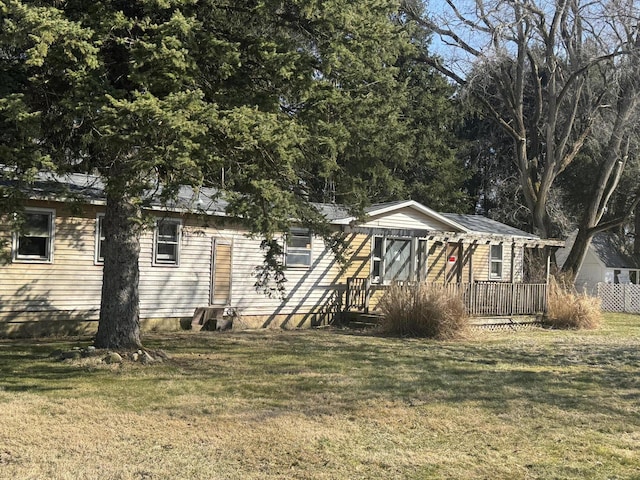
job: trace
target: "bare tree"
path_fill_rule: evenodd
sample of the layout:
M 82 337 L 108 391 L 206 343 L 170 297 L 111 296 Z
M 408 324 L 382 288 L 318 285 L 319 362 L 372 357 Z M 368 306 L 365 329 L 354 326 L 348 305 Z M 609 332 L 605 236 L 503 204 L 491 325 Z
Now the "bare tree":
M 591 163 L 597 170 L 594 182 L 585 194 L 587 199 L 583 213 L 578 222 L 578 231 L 570 252 L 562 268 L 564 272 L 575 274 L 581 266 L 592 238 L 597 233 L 621 226 L 630 219 L 640 202 L 640 187 L 637 183 L 638 179 L 638 147 L 637 142 L 638 128 L 632 128 L 640 125 L 640 79 L 638 79 L 639 58 L 634 56 L 629 58 L 628 65 L 620 66 L 621 76 L 616 83 L 617 89 L 610 105 L 602 109 L 600 121 L 596 123 L 597 127 L 593 134 L 598 145 L 592 150 Z M 629 177 L 628 186 L 617 192 L 619 188 L 625 175 Z M 620 197 L 615 206 L 611 200 L 616 193 Z
M 550 192 L 559 175 L 578 157 L 601 115 L 601 110 L 613 108 L 620 114 L 615 117 L 619 124 L 612 131 L 609 153 L 614 163 L 603 162 L 599 185 L 596 212 L 589 216 L 597 224 L 602 217 L 601 213 L 616 186 L 624 151 L 626 124 L 637 113 L 634 96 L 636 86 L 631 82 L 621 88 L 618 67 L 634 63 L 629 57 L 637 56 L 640 49 L 638 41 L 639 7 L 634 0 L 558 0 L 551 2 L 540 0 L 443 0 L 442 11 L 425 14 L 418 0 L 406 0 L 405 7 L 408 15 L 432 31 L 444 47 L 440 49 L 443 56 L 423 59 L 461 86 L 511 138 L 514 144 L 514 160 L 519 176 L 519 181 L 534 231 L 545 238 L 551 233 L 551 221 L 548 210 Z M 591 81 L 594 75 L 598 76 L 597 82 Z

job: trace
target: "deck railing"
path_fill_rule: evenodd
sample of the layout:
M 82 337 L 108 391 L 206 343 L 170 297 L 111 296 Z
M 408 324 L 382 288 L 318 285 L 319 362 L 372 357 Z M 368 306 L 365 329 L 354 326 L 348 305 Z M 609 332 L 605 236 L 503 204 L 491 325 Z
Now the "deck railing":
M 370 278 L 354 278 L 347 278 L 347 285 L 345 303 L 345 311 L 362 311 L 368 314 L 371 295 L 371 282 Z
M 497 282 L 476 282 L 472 283 L 449 283 L 444 287 L 452 293 L 460 296 L 465 305 L 468 314 L 472 316 L 501 316 L 524 315 L 538 315 L 546 313 L 547 307 L 547 284 L 539 284 L 507 283 Z M 369 278 L 349 278 L 347 282 L 345 310 L 350 311 L 369 311 L 372 290 L 387 290 L 390 285 L 371 285 Z
M 547 284 L 531 284 L 484 282 L 472 283 L 449 284 L 448 288 L 462 298 L 468 313 L 472 316 L 500 316 L 523 315 L 534 315 L 546 313 L 547 305 Z

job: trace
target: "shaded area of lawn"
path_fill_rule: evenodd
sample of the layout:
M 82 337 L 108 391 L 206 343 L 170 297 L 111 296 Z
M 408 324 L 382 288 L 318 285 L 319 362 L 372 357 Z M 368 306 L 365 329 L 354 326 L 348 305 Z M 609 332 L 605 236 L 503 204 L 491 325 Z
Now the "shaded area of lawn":
M 241 437 L 245 443 L 229 447 L 231 457 L 203 460 L 203 468 L 225 465 L 243 474 L 204 478 L 343 478 L 349 467 L 359 472 L 357 478 L 496 478 L 606 478 L 640 478 L 640 461 L 634 453 L 640 448 L 640 316 L 610 315 L 603 329 L 591 333 L 541 330 L 478 334 L 464 341 L 446 342 L 381 337 L 338 330 L 305 331 L 187 332 L 146 337 L 146 347 L 162 349 L 172 357 L 168 362 L 146 366 L 132 363 L 99 367 L 78 362 L 55 362 L 48 357 L 53 350 L 89 342 L 0 342 L 0 405 L 10 405 L 26 394 L 47 404 L 70 404 L 101 417 L 135 414 L 138 421 L 146 423 L 175 421 L 209 430 L 219 424 L 238 431 L 218 432 L 220 443 Z M 266 459 L 259 455 L 270 435 L 283 436 Z M 295 474 L 287 477 L 291 452 L 299 452 Z M 289 439 L 301 435 L 312 440 L 306 445 Z M 185 427 L 185 439 L 201 433 Z M 260 476 L 258 470 L 266 461 L 267 466 Z M 322 475 L 316 470 L 326 463 Z
M 135 389 L 142 405 L 155 408 L 173 408 L 167 397 L 197 392 L 206 406 L 208 397 L 214 399 L 240 397 L 285 408 L 295 407 L 312 414 L 347 411 L 362 401 L 401 401 L 411 404 L 434 402 L 480 402 L 485 409 L 503 411 L 512 401 L 525 399 L 538 406 L 550 405 L 586 413 L 605 409 L 625 415 L 630 413 L 619 400 L 638 401 L 640 353 L 637 337 L 620 337 L 617 342 L 580 332 L 539 331 L 496 334 L 480 334 L 469 340 L 449 343 L 410 339 L 384 338 L 345 331 L 306 331 L 302 332 L 256 331 L 220 334 L 214 333 L 158 335 L 147 337 L 146 346 L 161 348 L 171 356 L 171 362 L 147 367 L 131 364 L 118 368 L 98 368 L 71 362 L 57 362 L 49 358 L 51 351 L 87 342 L 3 343 L 0 347 L 0 389 L 7 391 L 51 392 L 55 396 L 98 394 L 117 399 L 119 390 Z M 317 401 L 323 397 L 334 398 L 330 406 Z M 121 407 L 131 408 L 128 402 Z

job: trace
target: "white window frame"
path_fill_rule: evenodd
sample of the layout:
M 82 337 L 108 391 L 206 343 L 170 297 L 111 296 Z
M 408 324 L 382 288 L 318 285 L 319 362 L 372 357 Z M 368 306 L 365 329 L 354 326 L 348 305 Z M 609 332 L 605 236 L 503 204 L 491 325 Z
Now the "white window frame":
M 180 263 L 180 256 L 182 232 L 182 220 L 175 218 L 160 218 L 156 220 L 154 231 L 153 248 L 153 259 L 152 266 L 159 266 L 178 267 Z M 166 223 L 176 225 L 176 241 L 160 241 L 159 230 L 159 225 L 162 223 Z M 175 245 L 175 259 L 166 260 L 158 257 L 159 255 L 159 244 L 170 244 Z
M 24 212 L 25 216 L 29 214 L 45 214 L 49 216 L 48 227 L 48 240 L 46 246 L 46 256 L 26 255 L 21 255 L 19 252 L 21 232 L 13 232 L 12 258 L 13 262 L 20 263 L 31 263 L 52 264 L 54 257 L 55 229 L 55 209 L 43 208 L 25 208 Z
M 307 269 L 311 267 L 313 259 L 313 234 L 309 229 L 299 228 L 291 228 L 285 239 L 284 264 L 286 268 L 296 268 Z M 299 238 L 307 237 L 308 241 L 305 247 L 294 247 L 290 245 L 290 240 L 293 235 Z M 301 255 L 306 255 L 308 259 L 308 263 L 292 262 L 288 259 L 290 254 Z
M 375 284 L 380 284 L 384 276 L 383 261 L 385 249 L 385 237 L 377 235 L 372 237 L 371 252 L 371 269 L 370 274 L 371 282 Z M 375 246 L 376 244 L 376 240 L 380 240 L 380 255 L 376 255 L 376 250 Z M 375 270 L 375 266 L 376 262 L 378 265 L 378 275 L 374 274 Z
M 104 226 L 105 213 L 99 213 L 96 215 L 95 234 L 95 245 L 94 260 L 94 264 L 99 265 L 104 265 L 104 253 L 100 247 L 101 242 L 105 239 L 103 230 Z
M 417 276 L 417 267 L 418 259 L 417 257 L 419 241 L 426 240 L 415 237 L 389 236 L 382 235 L 376 235 L 371 237 L 370 271 L 370 276 L 372 284 L 389 284 L 392 282 L 385 279 L 387 267 L 385 259 L 387 249 L 388 241 L 393 240 L 408 241 L 410 245 L 410 250 L 409 281 L 413 281 Z M 376 238 L 381 239 L 381 252 L 379 257 L 375 255 L 375 244 Z M 379 262 L 380 265 L 379 276 L 374 276 L 374 262 Z
M 489 249 L 489 280 L 502 280 L 504 277 L 504 253 L 505 249 L 503 244 L 490 244 Z M 494 264 L 500 264 L 500 275 L 495 275 L 492 268 Z M 494 257 L 493 254 L 493 247 L 500 247 L 500 258 Z

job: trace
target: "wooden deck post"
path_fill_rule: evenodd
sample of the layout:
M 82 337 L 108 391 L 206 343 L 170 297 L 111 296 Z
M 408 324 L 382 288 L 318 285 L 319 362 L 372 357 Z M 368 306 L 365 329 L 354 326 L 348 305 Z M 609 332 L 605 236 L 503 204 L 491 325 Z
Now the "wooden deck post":
M 443 254 L 444 260 L 443 281 L 444 285 L 448 285 L 449 275 L 449 268 L 448 264 L 449 250 L 449 243 L 446 239 L 443 243 Z
M 473 264 L 473 260 L 474 252 L 476 248 L 476 242 L 474 241 L 473 243 L 469 245 L 467 250 L 468 264 L 468 283 L 473 284 L 474 279 Z
M 549 285 L 550 277 L 550 261 L 551 257 L 550 252 L 550 248 L 547 246 L 544 247 L 545 255 L 545 289 L 543 299 L 544 304 L 543 307 L 543 311 L 546 316 L 548 309 Z
M 544 247 L 545 257 L 545 282 L 548 286 L 549 283 L 550 277 L 550 261 L 551 257 L 550 252 L 550 248 L 546 246 Z
M 512 242 L 511 245 L 510 276 L 510 282 L 514 284 L 515 278 L 515 243 Z
M 463 241 L 461 240 L 458 244 L 457 260 L 456 271 L 456 283 L 462 283 L 463 269 L 463 256 L 464 250 Z
M 511 244 L 510 269 L 511 296 L 510 301 L 510 314 L 512 317 L 515 313 L 515 305 L 516 301 L 515 296 L 516 291 L 515 288 L 515 244 L 513 241 Z
M 367 315 L 369 312 L 370 301 L 371 295 L 371 280 L 368 276 L 365 281 L 364 311 Z

